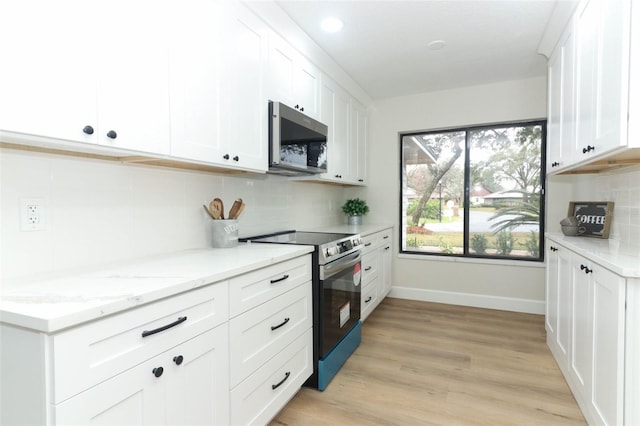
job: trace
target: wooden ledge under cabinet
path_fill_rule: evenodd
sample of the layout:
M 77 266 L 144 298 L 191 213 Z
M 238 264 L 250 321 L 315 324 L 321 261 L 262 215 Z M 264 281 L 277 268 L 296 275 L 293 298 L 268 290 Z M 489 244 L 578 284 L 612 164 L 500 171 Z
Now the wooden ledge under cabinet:
M 634 148 L 632 149 L 627 149 L 620 153 L 614 154 L 580 164 L 565 170 L 559 171 L 557 175 L 584 174 L 593 174 L 600 173 L 640 164 L 640 148 Z

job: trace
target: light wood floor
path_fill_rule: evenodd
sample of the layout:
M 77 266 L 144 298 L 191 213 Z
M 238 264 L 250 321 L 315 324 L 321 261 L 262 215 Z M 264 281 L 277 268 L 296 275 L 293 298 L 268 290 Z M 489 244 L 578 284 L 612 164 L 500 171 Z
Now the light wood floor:
M 585 425 L 585 421 L 546 344 L 543 316 L 386 298 L 363 324 L 362 343 L 324 392 L 303 387 L 270 425 L 567 425 Z

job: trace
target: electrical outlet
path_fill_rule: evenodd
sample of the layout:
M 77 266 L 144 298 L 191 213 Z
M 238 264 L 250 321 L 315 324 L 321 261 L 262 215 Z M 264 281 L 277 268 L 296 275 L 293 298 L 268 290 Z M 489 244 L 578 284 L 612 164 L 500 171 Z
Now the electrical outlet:
M 46 222 L 45 217 L 44 198 L 22 198 L 20 201 L 20 231 L 31 231 L 44 230 Z

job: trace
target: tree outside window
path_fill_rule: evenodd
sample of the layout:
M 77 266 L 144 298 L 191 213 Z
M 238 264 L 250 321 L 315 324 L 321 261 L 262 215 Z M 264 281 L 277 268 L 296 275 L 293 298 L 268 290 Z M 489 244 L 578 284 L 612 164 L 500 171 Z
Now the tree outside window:
M 406 253 L 432 254 L 454 256 L 542 260 L 543 208 L 543 158 L 546 124 L 540 121 L 431 132 L 401 134 L 402 164 L 402 204 L 401 211 L 402 237 L 402 251 Z

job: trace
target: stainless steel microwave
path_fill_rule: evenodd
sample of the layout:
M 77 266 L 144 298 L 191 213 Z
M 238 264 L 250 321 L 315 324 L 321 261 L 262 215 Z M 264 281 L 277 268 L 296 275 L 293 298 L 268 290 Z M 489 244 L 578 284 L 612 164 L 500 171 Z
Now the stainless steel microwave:
M 269 173 L 292 176 L 294 175 L 327 173 L 327 141 L 328 127 L 324 124 L 309 117 L 300 111 L 278 102 L 269 101 Z

